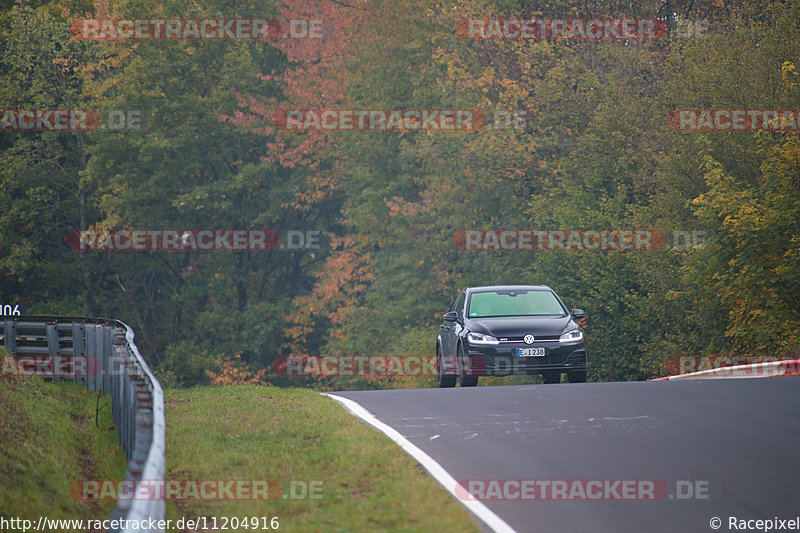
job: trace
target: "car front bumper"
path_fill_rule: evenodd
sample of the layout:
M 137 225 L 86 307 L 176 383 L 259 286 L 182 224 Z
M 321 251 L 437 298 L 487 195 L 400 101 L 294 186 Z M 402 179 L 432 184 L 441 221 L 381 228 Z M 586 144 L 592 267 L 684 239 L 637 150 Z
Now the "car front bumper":
M 464 368 L 466 375 L 477 375 L 498 376 L 538 374 L 544 371 L 585 371 L 587 367 L 587 355 L 584 342 L 568 345 L 562 345 L 555 341 L 551 342 L 536 343 L 532 346 L 522 343 L 508 343 L 482 346 L 468 345 L 465 350 L 468 356 L 463 363 L 469 368 Z M 545 356 L 516 357 L 517 348 L 532 348 L 545 348 Z

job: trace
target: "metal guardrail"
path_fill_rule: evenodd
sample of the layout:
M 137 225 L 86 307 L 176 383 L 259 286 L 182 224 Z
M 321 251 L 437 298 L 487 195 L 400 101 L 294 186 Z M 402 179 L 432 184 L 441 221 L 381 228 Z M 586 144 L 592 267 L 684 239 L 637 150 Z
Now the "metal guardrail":
M 165 423 L 163 390 L 136 347 L 132 329 L 118 320 L 78 317 L 21 316 L 4 320 L 0 338 L 8 352 L 15 355 L 84 356 L 88 360 L 96 361 L 96 366 L 89 372 L 73 379 L 91 390 L 108 392 L 112 399 L 112 411 L 119 442 L 126 454 L 128 465 L 126 480 L 132 481 L 137 490 L 142 479 L 151 483 L 165 478 Z M 163 521 L 165 516 L 165 502 L 162 495 L 119 500 L 112 518 L 143 521 L 152 518 L 154 522 Z M 137 533 L 148 531 L 162 533 L 164 529 L 136 529 Z M 122 528 L 121 533 L 134 533 Z

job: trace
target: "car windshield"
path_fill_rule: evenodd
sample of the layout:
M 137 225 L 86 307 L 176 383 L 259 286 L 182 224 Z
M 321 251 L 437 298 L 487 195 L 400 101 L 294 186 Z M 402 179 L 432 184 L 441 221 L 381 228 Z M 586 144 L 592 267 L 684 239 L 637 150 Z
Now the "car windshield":
M 479 292 L 471 294 L 469 306 L 468 317 L 473 318 L 511 316 L 531 316 L 552 315 L 565 316 L 566 312 L 552 292 L 543 290 L 517 291 L 506 291 Z

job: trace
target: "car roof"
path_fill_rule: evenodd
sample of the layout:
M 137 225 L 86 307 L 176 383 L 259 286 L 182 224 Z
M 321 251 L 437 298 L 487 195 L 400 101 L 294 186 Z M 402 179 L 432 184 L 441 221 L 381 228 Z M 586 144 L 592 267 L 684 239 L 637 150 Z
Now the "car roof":
M 470 293 L 475 292 L 508 291 L 528 291 L 532 290 L 551 291 L 550 287 L 542 285 L 497 285 L 493 286 L 484 286 L 467 288 L 466 292 Z

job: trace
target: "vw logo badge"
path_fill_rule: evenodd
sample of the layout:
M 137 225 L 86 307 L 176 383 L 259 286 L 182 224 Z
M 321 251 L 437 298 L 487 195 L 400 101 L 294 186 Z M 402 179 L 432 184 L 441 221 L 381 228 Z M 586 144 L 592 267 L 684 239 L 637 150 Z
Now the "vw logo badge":
M 523 340 L 525 344 L 533 344 L 534 340 L 535 340 L 533 335 L 525 335 Z

